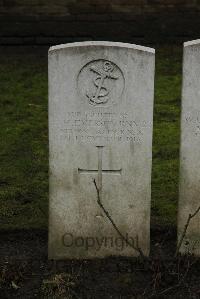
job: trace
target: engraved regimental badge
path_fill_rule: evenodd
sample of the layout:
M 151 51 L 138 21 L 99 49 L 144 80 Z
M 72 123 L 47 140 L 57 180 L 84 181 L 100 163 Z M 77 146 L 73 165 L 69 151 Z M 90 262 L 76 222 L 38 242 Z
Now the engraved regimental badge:
M 105 106 L 109 106 L 118 102 L 121 97 L 123 91 L 124 85 L 124 78 L 122 72 L 118 66 L 112 62 L 107 60 L 98 60 L 92 61 L 84 66 L 81 70 L 78 76 L 78 87 L 80 95 L 91 105 L 101 107 Z

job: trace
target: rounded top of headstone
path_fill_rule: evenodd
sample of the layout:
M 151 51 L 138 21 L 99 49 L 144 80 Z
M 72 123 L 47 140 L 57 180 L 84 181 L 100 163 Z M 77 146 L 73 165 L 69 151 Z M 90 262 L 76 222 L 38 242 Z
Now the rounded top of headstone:
M 199 45 L 200 43 L 200 39 L 196 39 L 196 40 L 189 41 L 184 43 L 184 47 L 186 47 L 190 46 Z
M 78 42 L 63 44 L 58 45 L 50 47 L 49 52 L 60 50 L 68 48 L 81 47 L 93 47 L 97 46 L 108 47 L 112 47 L 125 48 L 137 50 L 147 52 L 153 54 L 155 54 L 155 49 L 138 45 L 126 43 L 118 42 L 99 41 L 86 41 L 84 42 Z

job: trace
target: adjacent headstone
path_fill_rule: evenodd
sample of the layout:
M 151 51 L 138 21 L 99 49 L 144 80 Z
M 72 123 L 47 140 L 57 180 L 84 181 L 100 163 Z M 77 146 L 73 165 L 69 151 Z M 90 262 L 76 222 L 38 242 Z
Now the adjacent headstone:
M 49 233 L 49 258 L 55 259 L 104 257 L 112 255 L 131 256 L 138 256 L 138 251 L 133 249 L 130 244 L 141 249 L 145 255 L 149 255 L 151 175 L 154 78 L 154 49 L 124 43 L 104 42 L 83 42 L 50 47 L 49 56 L 49 129 L 50 151 L 50 210 Z M 115 227 L 129 242 L 129 246 L 120 236 Z
M 179 208 L 178 206 L 178 244 L 180 244 L 181 237 L 185 235 L 179 252 L 200 255 L 200 212 L 198 212 L 194 215 L 200 205 L 200 40 L 186 42 L 184 45 L 183 79 L 182 98 L 181 136 L 180 177 Z M 188 228 L 186 225 L 190 214 L 194 216 L 189 222 Z

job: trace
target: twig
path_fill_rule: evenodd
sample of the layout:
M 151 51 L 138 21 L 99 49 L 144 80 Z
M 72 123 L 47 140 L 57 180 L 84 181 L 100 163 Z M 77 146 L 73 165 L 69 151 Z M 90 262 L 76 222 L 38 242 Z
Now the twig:
M 196 211 L 192 214 L 189 214 L 186 224 L 184 228 L 184 230 L 178 243 L 177 248 L 175 253 L 175 257 L 177 256 L 180 249 L 185 236 L 189 225 L 192 218 L 193 218 L 197 215 L 200 210 L 200 206 L 199 206 Z
M 113 226 L 114 228 L 120 236 L 126 243 L 127 244 L 131 247 L 138 252 L 143 260 L 145 259 L 145 257 L 141 249 L 138 245 L 138 237 L 137 240 L 137 244 L 136 248 L 132 243 L 130 243 L 127 239 L 120 231 L 117 226 L 108 212 L 104 207 L 101 201 L 100 196 L 99 188 L 98 187 L 95 179 L 93 180 L 97 193 L 97 202 L 103 211 L 106 216 L 109 220 Z
M 165 289 L 156 295 L 158 296 L 163 295 L 170 291 L 179 287 L 180 287 L 180 284 L 178 284 L 173 286 L 166 288 L 168 289 Z M 151 296 L 150 297 L 154 296 L 154 294 Z
M 182 278 L 180 279 L 182 280 L 179 280 L 178 284 L 175 285 L 167 288 L 168 289 L 165 289 L 158 293 L 157 296 L 159 296 L 163 295 L 172 290 L 182 286 L 185 281 L 191 267 L 192 266 L 188 260 L 187 267 L 187 268 Z

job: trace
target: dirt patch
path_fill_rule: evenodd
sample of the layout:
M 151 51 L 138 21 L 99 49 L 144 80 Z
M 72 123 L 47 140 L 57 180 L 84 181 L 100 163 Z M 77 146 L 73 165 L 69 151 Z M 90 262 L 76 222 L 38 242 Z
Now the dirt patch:
M 145 261 L 133 258 L 112 258 L 80 261 L 72 260 L 52 262 L 47 260 L 47 231 L 36 230 L 30 231 L 0 232 L 0 237 L 0 288 L 1 298 L 93 298 L 97 299 L 101 298 L 117 298 L 115 299 L 127 298 L 200 298 L 200 264 L 199 260 L 192 257 L 183 257 L 173 258 L 176 241 L 176 232 L 172 229 L 156 227 L 152 230 L 151 235 L 152 242 L 150 258 Z

